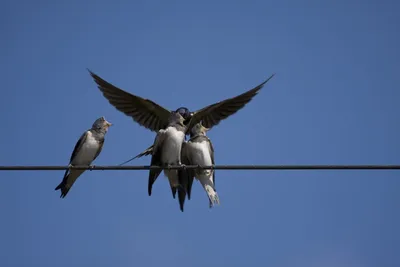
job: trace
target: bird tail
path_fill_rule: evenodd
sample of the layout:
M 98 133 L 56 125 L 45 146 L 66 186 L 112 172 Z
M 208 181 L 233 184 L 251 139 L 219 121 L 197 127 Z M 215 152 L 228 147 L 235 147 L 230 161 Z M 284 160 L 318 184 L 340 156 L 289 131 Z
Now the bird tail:
M 177 190 L 180 185 L 179 178 L 177 177 L 178 175 L 178 170 L 166 170 L 165 172 L 169 182 L 172 193 L 173 198 L 175 199 L 176 197 Z
M 212 181 L 212 175 L 210 178 L 210 176 L 206 178 L 201 178 L 199 179 L 208 196 L 210 208 L 214 206 L 215 205 L 219 205 L 220 203 L 219 197 L 214 187 L 214 185 Z
M 214 206 L 215 205 L 219 205 L 220 203 L 219 197 L 217 193 L 212 186 L 208 185 L 205 185 L 204 187 L 209 199 L 209 202 L 210 208 Z
M 186 191 L 184 187 L 182 186 L 180 186 L 177 188 L 178 192 L 178 197 L 180 208 L 180 209 L 183 213 L 184 209 L 184 204 L 186 196 Z
M 85 170 L 74 170 L 70 172 L 67 175 L 67 170 L 64 177 L 62 181 L 55 189 L 56 190 L 61 190 L 61 193 L 60 198 L 65 198 L 71 188 L 77 179 Z
M 55 189 L 56 190 L 61 190 L 61 193 L 60 198 L 65 198 L 65 197 L 69 191 L 71 187 L 71 186 L 68 185 L 64 179 Z M 68 178 L 69 174 L 66 178 L 67 180 Z
M 174 200 L 176 196 L 176 193 L 178 193 L 178 197 L 180 208 L 180 209 L 183 213 L 184 209 L 184 204 L 186 196 L 186 185 L 187 184 L 183 183 L 181 172 L 177 170 L 167 170 L 166 172 Z

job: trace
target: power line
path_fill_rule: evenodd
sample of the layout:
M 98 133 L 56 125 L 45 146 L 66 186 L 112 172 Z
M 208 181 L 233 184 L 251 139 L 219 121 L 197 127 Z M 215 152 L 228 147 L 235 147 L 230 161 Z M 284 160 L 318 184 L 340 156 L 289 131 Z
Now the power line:
M 71 169 L 90 170 L 148 170 L 152 169 L 156 170 L 163 169 L 204 169 L 227 170 L 400 170 L 400 165 L 225 165 L 203 166 L 193 165 L 164 167 L 156 166 L 98 166 L 95 165 L 91 166 L 0 166 L 0 171 L 51 171 Z

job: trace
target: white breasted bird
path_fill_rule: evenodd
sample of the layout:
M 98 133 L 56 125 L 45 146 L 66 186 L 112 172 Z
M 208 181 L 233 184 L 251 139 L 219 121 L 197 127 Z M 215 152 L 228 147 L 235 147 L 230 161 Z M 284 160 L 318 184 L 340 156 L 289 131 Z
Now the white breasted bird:
M 184 119 L 179 112 L 171 112 L 168 125 L 167 125 L 166 129 L 160 129 L 157 133 L 151 154 L 152 155 L 151 162 L 152 166 L 173 166 L 181 165 L 181 150 L 185 137 L 186 127 L 184 124 Z M 183 210 L 184 202 L 186 195 L 186 190 L 179 179 L 178 170 L 164 170 L 164 173 L 168 178 L 174 199 L 175 197 L 177 189 L 181 212 Z M 152 190 L 152 186 L 161 172 L 161 170 L 157 170 L 151 169 L 149 173 L 148 190 L 149 197 L 151 196 Z
M 188 165 L 211 166 L 215 164 L 214 159 L 214 150 L 210 139 L 206 135 L 206 131 L 210 130 L 204 127 L 200 122 L 195 124 L 190 133 L 191 138 L 182 145 L 182 164 Z M 215 171 L 208 169 L 187 169 L 182 172 L 183 175 L 188 175 L 184 179 L 188 181 L 187 190 L 188 197 L 190 200 L 191 188 L 194 176 L 201 183 L 208 196 L 210 208 L 220 203 L 218 195 L 215 188 Z
M 109 128 L 112 124 L 103 117 L 96 120 L 93 124 L 91 129 L 85 131 L 78 141 L 74 148 L 73 152 L 71 156 L 69 166 L 89 166 L 98 156 L 102 150 L 104 144 L 105 136 Z M 65 197 L 77 179 L 85 170 L 68 169 L 65 173 L 62 182 L 54 190 L 61 190 L 61 198 Z

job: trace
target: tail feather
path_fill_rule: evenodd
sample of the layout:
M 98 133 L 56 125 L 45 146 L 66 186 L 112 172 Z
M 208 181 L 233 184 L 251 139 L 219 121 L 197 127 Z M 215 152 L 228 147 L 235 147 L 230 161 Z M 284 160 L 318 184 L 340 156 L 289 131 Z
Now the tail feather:
M 180 209 L 183 213 L 184 209 L 184 204 L 186 196 L 186 191 L 184 187 L 183 186 L 179 186 L 181 187 L 178 187 L 178 196 L 180 207 Z
M 201 176 L 203 177 L 198 177 L 198 179 L 206 192 L 209 199 L 209 204 L 210 208 L 214 206 L 215 205 L 219 205 L 220 203 L 219 197 L 215 189 L 212 176 Z
M 68 173 L 69 174 L 66 173 L 62 181 L 55 189 L 56 190 L 61 190 L 61 193 L 60 198 L 65 198 L 69 191 L 76 181 L 79 176 L 85 171 L 83 170 L 74 170 Z
M 172 193 L 172 195 L 174 199 L 176 198 L 176 194 L 177 190 L 180 185 L 178 174 L 179 176 L 179 174 L 178 170 L 167 170 L 165 173 L 168 178 L 168 179 Z
M 65 197 L 68 193 L 71 187 L 70 185 L 69 185 L 63 181 L 54 189 L 57 190 L 61 190 L 61 193 L 60 198 L 65 198 Z
M 210 208 L 215 205 L 219 205 L 220 203 L 219 197 L 217 193 L 212 186 L 211 186 L 207 184 L 204 187 L 205 190 L 208 196 L 209 200 Z
M 175 200 L 176 197 L 176 188 L 175 187 L 171 187 L 172 195 Z

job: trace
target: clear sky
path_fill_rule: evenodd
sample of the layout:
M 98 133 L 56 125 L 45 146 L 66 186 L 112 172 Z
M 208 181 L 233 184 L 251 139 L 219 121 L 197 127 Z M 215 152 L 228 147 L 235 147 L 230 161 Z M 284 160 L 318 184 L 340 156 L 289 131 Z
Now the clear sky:
M 148 147 L 154 141 L 154 133 L 140 126 L 110 105 L 97 88 L 86 68 L 127 91 L 152 100 L 170 109 L 185 106 L 194 110 L 238 94 L 257 85 L 272 74 L 277 74 L 246 107 L 211 130 L 208 135 L 214 143 L 216 164 L 400 164 L 399 121 L 400 5 L 398 1 L 144 1 L 22 1 L 2 0 L 0 21 L 1 131 L 0 165 L 67 165 L 74 146 L 81 134 L 101 115 L 114 124 L 107 134 L 103 151 L 96 161 L 96 165 L 112 165 L 120 163 Z M 147 171 L 96 171 L 83 173 L 64 200 L 59 198 L 60 192 L 53 189 L 62 181 L 63 171 L 0 172 L 0 266 L 210 266 L 345 267 L 400 266 L 400 171 L 217 171 L 216 180 L 221 206 L 209 210 L 207 196 L 198 182 L 194 182 L 192 200 L 186 202 L 184 213 L 180 212 L 177 200 L 173 200 L 166 178 L 157 179 L 151 198 L 147 194 Z M 137 165 L 149 165 L 149 157 L 131 163 Z

